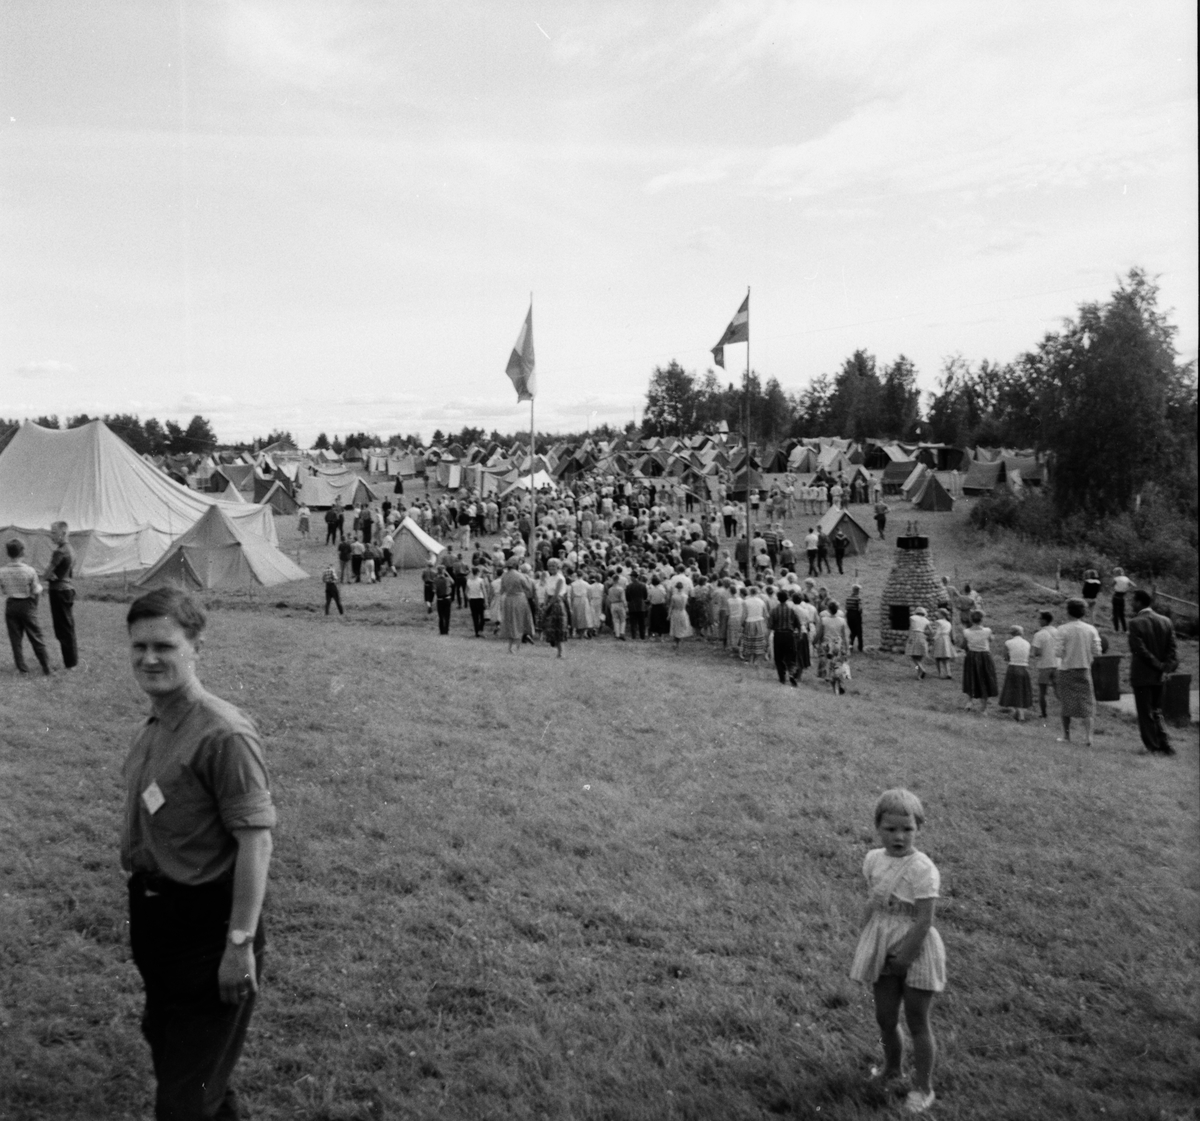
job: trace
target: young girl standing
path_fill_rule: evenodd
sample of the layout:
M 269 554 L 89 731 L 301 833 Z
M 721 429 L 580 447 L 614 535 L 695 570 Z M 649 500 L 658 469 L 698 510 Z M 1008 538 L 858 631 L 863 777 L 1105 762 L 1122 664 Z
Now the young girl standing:
M 882 847 L 869 851 L 862 867 L 868 886 L 868 906 L 850 974 L 851 979 L 871 984 L 885 1058 L 884 1067 L 872 1070 L 872 1077 L 883 1083 L 902 1075 L 903 1044 L 899 1029 L 899 1015 L 902 1004 L 913 1045 L 914 1087 L 906 1096 L 906 1109 L 913 1113 L 924 1113 L 933 1103 L 932 1075 L 936 1057 L 936 1043 L 929 1020 L 933 996 L 945 986 L 945 955 L 942 941 L 933 923 L 940 880 L 938 870 L 928 856 L 914 847 L 925 816 L 920 800 L 907 789 L 894 788 L 881 795 L 875 807 L 875 827 Z

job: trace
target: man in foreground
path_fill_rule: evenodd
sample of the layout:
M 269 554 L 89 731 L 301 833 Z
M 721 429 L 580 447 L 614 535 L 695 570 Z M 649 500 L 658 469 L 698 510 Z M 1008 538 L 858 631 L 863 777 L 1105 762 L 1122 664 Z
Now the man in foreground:
M 206 692 L 197 678 L 196 663 L 203 641 L 205 615 L 189 595 L 176 589 L 158 589 L 134 601 L 127 616 L 133 674 L 151 701 L 152 713 L 138 731 L 123 768 L 127 796 L 120 859 L 128 878 L 131 948 L 147 992 L 142 1029 L 150 1047 L 157 1084 L 156 1121 L 234 1120 L 240 1115 L 229 1080 L 241 1051 L 258 990 L 265 940 L 261 917 L 276 818 L 260 741 L 253 723 L 238 709 Z
M 1147 590 L 1138 589 L 1133 592 L 1133 604 L 1136 614 L 1127 623 L 1131 660 L 1130 675 L 1141 737 L 1147 753 L 1169 755 L 1175 754 L 1163 720 L 1162 709 L 1165 676 L 1174 671 L 1178 664 L 1175 638 L 1171 621 L 1153 610 L 1153 598 Z

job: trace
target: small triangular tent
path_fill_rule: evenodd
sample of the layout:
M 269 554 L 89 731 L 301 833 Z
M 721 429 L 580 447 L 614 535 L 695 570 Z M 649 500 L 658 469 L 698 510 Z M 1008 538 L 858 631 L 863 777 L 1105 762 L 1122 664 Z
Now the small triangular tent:
M 266 489 L 262 496 L 255 500 L 271 507 L 275 514 L 294 514 L 299 508 L 299 503 L 285 487 L 281 481 L 276 478 Z M 256 492 L 258 488 L 256 484 Z
M 307 578 L 308 574 L 278 549 L 261 538 L 244 532 L 219 507 L 211 506 L 205 515 L 171 545 L 166 552 L 137 582 L 138 587 L 173 585 L 195 590 L 232 590 L 266 587 Z
M 870 539 L 870 535 L 847 510 L 834 506 L 819 520 L 818 527 L 831 539 L 839 530 L 846 535 L 850 542 L 847 551 L 847 555 L 865 555 Z
M 393 533 L 393 546 L 392 550 L 393 564 L 398 568 L 424 567 L 431 556 L 436 557 L 445 551 L 445 547 L 420 528 L 421 527 L 407 515 Z
M 954 500 L 935 475 L 931 473 L 925 480 L 920 491 L 913 496 L 912 500 L 914 507 L 927 511 L 948 511 L 953 510 Z

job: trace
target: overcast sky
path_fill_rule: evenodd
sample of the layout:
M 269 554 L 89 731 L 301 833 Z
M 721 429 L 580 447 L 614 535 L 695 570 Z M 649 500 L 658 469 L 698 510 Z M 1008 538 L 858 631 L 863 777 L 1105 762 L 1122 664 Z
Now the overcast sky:
M 651 370 L 673 359 L 699 374 L 711 365 L 711 349 L 751 286 L 751 364 L 793 392 L 861 347 L 888 361 L 907 353 L 931 390 L 945 355 L 1009 361 L 1088 299 L 1104 299 L 1131 265 L 1158 275 L 1186 358 L 1197 346 L 1196 28 L 1194 2 L 895 2 L 416 0 L 395 2 L 9 0 L 0 7 L 0 235 L 0 416 L 124 412 L 183 419 L 202 412 L 225 441 L 287 428 L 306 443 L 319 432 L 523 429 L 529 421 L 503 371 L 533 292 L 540 430 L 570 430 L 639 418 Z M 732 376 L 740 378 L 745 346 L 726 352 Z

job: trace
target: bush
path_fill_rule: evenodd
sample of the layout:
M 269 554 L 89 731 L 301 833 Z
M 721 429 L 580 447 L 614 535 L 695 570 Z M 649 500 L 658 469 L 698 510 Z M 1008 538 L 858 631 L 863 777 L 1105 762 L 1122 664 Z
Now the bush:
M 997 545 L 1003 537 L 1015 537 L 1021 546 L 1017 551 L 1027 569 L 1032 558 L 1040 557 L 1046 568 L 1057 567 L 1064 578 L 1078 581 L 1089 567 L 1105 574 L 1118 564 L 1142 580 L 1165 579 L 1178 582 L 1184 593 L 1195 599 L 1198 563 L 1196 523 L 1174 510 L 1154 488 L 1147 487 L 1138 511 L 1101 519 L 1081 514 L 1062 520 L 1055 515 L 1050 496 L 1036 491 L 1022 498 L 1006 492 L 980 498 L 970 512 L 969 524 L 990 536 Z

